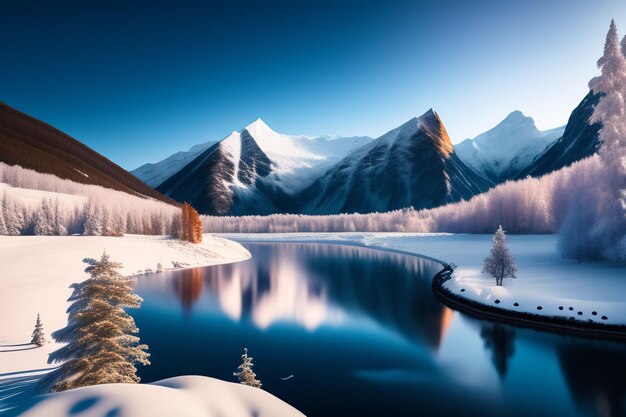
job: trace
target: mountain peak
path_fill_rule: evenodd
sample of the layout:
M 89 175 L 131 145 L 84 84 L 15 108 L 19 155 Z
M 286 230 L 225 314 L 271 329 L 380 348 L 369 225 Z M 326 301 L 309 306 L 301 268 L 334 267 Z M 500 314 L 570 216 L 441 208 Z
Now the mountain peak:
M 419 123 L 424 132 L 430 136 L 438 150 L 441 154 L 447 156 L 454 150 L 452 143 L 446 129 L 437 112 L 431 108 L 418 118 Z

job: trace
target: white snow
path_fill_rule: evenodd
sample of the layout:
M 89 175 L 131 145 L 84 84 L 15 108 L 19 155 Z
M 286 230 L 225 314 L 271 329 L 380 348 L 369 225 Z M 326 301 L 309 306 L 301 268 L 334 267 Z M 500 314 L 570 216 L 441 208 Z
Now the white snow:
M 31 208 L 35 208 L 39 206 L 44 198 L 53 201 L 58 201 L 60 206 L 72 208 L 76 206 L 80 208 L 88 201 L 88 197 L 84 196 L 48 191 L 37 190 L 17 187 L 13 187 L 5 183 L 0 182 L 0 196 L 4 195 L 4 192 L 10 198 L 20 201 L 23 205 Z
M 516 279 L 504 279 L 504 287 L 497 287 L 493 278 L 481 273 L 484 259 L 488 255 L 492 242 L 492 235 L 454 234 L 356 233 L 295 233 L 291 234 L 235 234 L 221 235 L 240 241 L 295 241 L 330 242 L 386 248 L 420 254 L 446 262 L 455 263 L 458 267 L 451 280 L 443 285 L 464 297 L 493 306 L 548 316 L 563 316 L 585 321 L 590 319 L 603 323 L 626 324 L 626 265 L 617 263 L 595 261 L 578 263 L 561 257 L 557 247 L 557 235 L 507 235 L 507 244 L 515 258 L 518 270 Z M 601 316 L 607 316 L 607 320 L 601 320 Z M 543 310 L 537 310 L 537 306 L 541 306 Z M 500 300 L 499 304 L 495 304 L 496 299 Z M 513 306 L 517 302 L 519 307 Z
M 0 236 L 0 263 L 2 271 L 0 275 L 0 327 L 0 374 L 40 369 L 50 367 L 46 363 L 48 353 L 59 348 L 58 344 L 50 343 L 41 348 L 34 348 L 29 343 L 37 313 L 41 314 L 46 335 L 48 339 L 51 332 L 63 327 L 66 323 L 67 299 L 71 293 L 68 285 L 85 279 L 83 258 L 98 258 L 104 250 L 115 260 L 123 264 L 122 275 L 130 275 L 143 272 L 147 268 L 155 270 L 159 262 L 166 268 L 172 268 L 172 261 L 187 263 L 190 267 L 217 264 L 247 259 L 250 255 L 238 243 L 204 234 L 203 244 L 195 245 L 159 236 L 128 235 L 122 238 L 91 236 L 20 236 L 16 237 Z
M 565 126 L 545 131 L 539 131 L 536 127 L 532 118 L 524 116 L 521 111 L 514 111 L 495 127 L 479 135 L 473 139 L 467 139 L 455 146 L 455 151 L 461 160 L 479 173 L 491 177 L 498 177 L 508 172 L 516 174 L 531 164 L 534 159 L 542 153 L 563 134 Z
M 299 411 L 264 390 L 235 383 L 225 382 L 217 379 L 199 376 L 183 376 L 168 379 L 149 384 L 110 384 L 86 387 L 49 395 L 42 401 L 23 414 L 23 417 L 68 417 L 78 415 L 82 417 L 100 417 L 105 416 L 128 417 L 172 417 L 176 416 L 193 417 L 211 417 L 218 416 L 241 417 L 257 416 L 261 417 L 304 416 Z
M 288 135 L 275 132 L 261 118 L 245 127 L 263 151 L 273 163 L 272 172 L 267 180 L 278 182 L 281 188 L 289 194 L 293 194 L 307 187 L 325 171 L 351 151 L 357 148 L 372 142 L 370 137 L 312 137 L 301 135 Z

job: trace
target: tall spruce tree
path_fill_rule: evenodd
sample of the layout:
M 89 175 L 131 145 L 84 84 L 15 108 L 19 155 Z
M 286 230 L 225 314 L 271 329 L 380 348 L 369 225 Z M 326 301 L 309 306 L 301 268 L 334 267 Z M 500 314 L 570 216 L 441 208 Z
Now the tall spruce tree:
M 252 370 L 253 365 L 252 361 L 252 357 L 248 356 L 248 352 L 247 348 L 244 348 L 244 352 L 241 356 L 242 364 L 237 367 L 238 371 L 233 373 L 233 376 L 237 377 L 240 383 L 246 385 L 258 388 L 261 388 L 262 382 L 256 379 L 256 374 Z
M 51 391 L 60 391 L 85 386 L 108 383 L 136 383 L 141 380 L 137 375 L 136 364 L 149 365 L 148 345 L 140 344 L 137 328 L 132 317 L 125 312 L 124 308 L 138 308 L 143 300 L 133 293 L 131 280 L 121 276 L 118 270 L 122 265 L 111 260 L 104 252 L 100 260 L 87 259 L 83 260 L 90 265 L 84 270 L 92 276 L 83 282 L 72 284 L 73 292 L 69 299 L 72 303 L 68 310 L 68 323 L 66 327 L 54 332 L 51 336 L 59 343 L 67 344 L 49 355 L 48 363 L 62 362 L 59 368 L 51 374 L 47 381 L 51 386 Z
M 517 270 L 514 263 L 514 259 L 507 247 L 505 242 L 506 236 L 502 226 L 499 226 L 493 237 L 493 243 L 489 257 L 485 258 L 482 273 L 488 273 L 496 279 L 496 286 L 502 286 L 503 278 L 516 278 L 515 273 Z
M 37 315 L 36 322 L 34 330 L 32 334 L 31 343 L 36 345 L 40 347 L 44 345 L 46 342 L 45 336 L 43 328 L 43 325 L 41 321 L 40 314 L 38 313 Z
M 601 192 L 596 210 L 598 217 L 597 222 L 579 226 L 591 228 L 591 236 L 599 241 L 597 245 L 601 250 L 600 257 L 621 261 L 626 260 L 626 71 L 625 42 L 620 46 L 616 25 L 612 19 L 607 36 L 603 56 L 597 61 L 602 74 L 590 81 L 589 86 L 594 92 L 603 94 L 590 119 L 590 123 L 601 123 L 602 127 L 599 132 L 599 138 L 602 144 L 599 153 L 605 172 L 603 183 L 597 186 Z

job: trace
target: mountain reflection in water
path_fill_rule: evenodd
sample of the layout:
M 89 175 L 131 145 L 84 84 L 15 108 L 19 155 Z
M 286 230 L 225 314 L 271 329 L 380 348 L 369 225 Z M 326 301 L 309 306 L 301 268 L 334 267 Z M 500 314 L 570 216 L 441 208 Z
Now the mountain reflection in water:
M 142 340 L 150 346 L 151 365 L 138 370 L 143 382 L 190 374 L 206 375 L 232 381 L 242 347 L 247 347 L 255 360 L 255 370 L 265 389 L 311 416 L 357 415 L 362 416 L 422 415 L 427 416 L 623 416 L 626 387 L 626 349 L 623 344 L 568 337 L 474 319 L 450 310 L 432 296 L 431 281 L 441 265 L 419 257 L 366 248 L 328 244 L 247 243 L 253 258 L 247 261 L 212 267 L 170 271 L 138 277 L 136 291 L 145 300 L 141 308 L 129 311 L 136 320 Z

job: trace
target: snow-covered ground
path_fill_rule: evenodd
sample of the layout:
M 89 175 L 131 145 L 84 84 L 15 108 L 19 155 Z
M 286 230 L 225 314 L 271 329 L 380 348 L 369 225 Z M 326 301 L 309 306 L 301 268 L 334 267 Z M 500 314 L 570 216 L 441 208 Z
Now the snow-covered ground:
M 37 313 L 41 314 L 46 336 L 66 324 L 67 299 L 71 292 L 69 285 L 87 278 L 83 258 L 100 256 L 104 250 L 115 260 L 123 264 L 122 275 L 131 275 L 144 272 L 148 268 L 155 270 L 159 262 L 166 268 L 172 268 L 172 261 L 186 264 L 190 267 L 204 266 L 239 261 L 249 258 L 249 252 L 235 242 L 205 234 L 203 244 L 194 245 L 163 237 L 130 235 L 122 238 L 73 236 L 59 237 L 28 236 L 12 237 L 0 236 L 0 343 L 0 414 L 15 406 L 32 402 L 38 376 L 52 366 L 47 363 L 48 353 L 58 348 L 58 344 L 51 342 L 40 348 L 29 343 Z M 37 405 L 27 412 L 27 416 L 60 417 L 80 414 L 82 416 L 174 416 L 179 415 L 198 417 L 222 415 L 237 416 L 302 416 L 298 411 L 265 391 L 205 377 L 185 376 L 151 384 L 123 384 L 89 387 L 36 398 Z
M 504 287 L 497 287 L 493 278 L 481 273 L 484 258 L 488 256 L 492 241 L 492 235 L 456 234 L 353 233 L 298 233 L 294 234 L 238 234 L 220 235 L 240 241 L 293 241 L 332 242 L 385 248 L 419 254 L 450 263 L 455 263 L 458 267 L 452 278 L 443 285 L 463 297 L 497 307 L 549 316 L 563 316 L 585 321 L 592 320 L 603 323 L 626 324 L 626 265 L 606 262 L 579 262 L 562 258 L 557 247 L 557 237 L 553 235 L 507 235 L 507 244 L 515 257 L 518 269 L 517 279 L 504 279 Z
M 16 237 L 0 236 L 0 263 L 2 271 L 0 275 L 0 361 L 0 376 L 8 373 L 47 368 L 47 354 L 60 347 L 54 343 L 50 343 L 41 348 L 35 348 L 29 344 L 37 313 L 40 313 L 47 337 L 54 330 L 64 327 L 66 323 L 67 299 L 71 293 L 69 285 L 86 279 L 84 258 L 99 258 L 105 249 L 112 259 L 123 264 L 122 275 L 130 275 L 141 273 L 147 269 L 155 270 L 159 262 L 165 268 L 173 268 L 172 261 L 184 263 L 194 266 L 201 266 L 232 262 L 249 258 L 250 254 L 237 243 L 205 234 L 203 244 L 195 245 L 164 237 L 129 235 L 122 238 L 90 236 L 22 236 Z
M 182 376 L 161 381 L 151 384 L 112 384 L 86 387 L 47 396 L 44 401 L 37 404 L 25 413 L 22 417 L 55 417 L 79 415 L 83 417 L 100 417 L 104 416 L 127 417 L 172 417 L 176 416 L 193 417 L 209 417 L 218 416 L 241 417 L 255 416 L 264 417 L 304 416 L 289 405 L 261 389 L 201 376 Z

